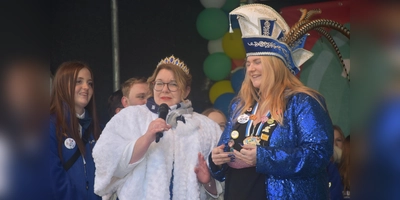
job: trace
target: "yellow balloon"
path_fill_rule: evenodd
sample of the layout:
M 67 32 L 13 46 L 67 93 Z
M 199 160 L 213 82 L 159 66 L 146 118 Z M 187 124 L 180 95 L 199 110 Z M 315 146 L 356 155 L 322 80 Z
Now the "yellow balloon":
M 225 93 L 234 93 L 234 91 L 231 84 L 231 81 L 227 80 L 224 80 L 216 82 L 210 89 L 209 94 L 209 96 L 210 100 L 213 105 L 215 101 L 220 95 L 221 95 Z
M 234 59 L 244 59 L 246 56 L 246 54 L 242 39 L 242 35 L 240 29 L 238 28 L 234 29 L 233 28 L 233 33 L 231 33 L 227 32 L 223 37 L 222 42 L 222 46 L 225 53 L 227 55 L 231 58 Z

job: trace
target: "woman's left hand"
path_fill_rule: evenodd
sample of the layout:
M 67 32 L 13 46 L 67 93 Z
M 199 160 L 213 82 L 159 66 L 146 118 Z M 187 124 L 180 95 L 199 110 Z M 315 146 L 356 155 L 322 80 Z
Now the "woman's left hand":
M 206 162 L 203 155 L 199 152 L 198 155 L 198 164 L 195 168 L 194 170 L 196 174 L 198 181 L 203 184 L 209 183 L 211 179 L 210 173 Z
M 248 164 L 252 166 L 255 166 L 256 164 L 256 159 L 257 147 L 256 145 L 252 145 L 247 144 L 243 145 L 241 150 L 240 151 L 234 150 L 234 154 L 236 158 L 236 159 L 240 159 L 247 163 Z

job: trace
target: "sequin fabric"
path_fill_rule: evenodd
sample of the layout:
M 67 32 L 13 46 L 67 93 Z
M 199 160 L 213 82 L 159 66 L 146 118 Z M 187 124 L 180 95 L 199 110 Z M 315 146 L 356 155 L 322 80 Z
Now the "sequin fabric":
M 284 121 L 283 125 L 278 124 L 270 139 L 270 143 L 268 147 L 257 146 L 257 156 L 256 171 L 266 175 L 265 186 L 267 199 L 295 199 L 304 200 L 315 199 L 317 200 L 329 198 L 329 191 L 327 173 L 326 171 L 329 160 L 333 153 L 333 127 L 328 112 L 314 98 L 302 93 L 291 96 L 287 104 L 287 108 L 284 113 Z M 225 163 L 220 169 L 210 161 L 210 168 L 213 177 L 220 181 L 225 179 L 225 173 L 229 166 Z M 230 133 L 232 129 L 235 116 L 231 116 L 228 125 L 222 134 L 218 145 L 225 144 L 230 140 Z M 231 107 L 231 113 L 237 106 L 239 102 L 234 102 Z

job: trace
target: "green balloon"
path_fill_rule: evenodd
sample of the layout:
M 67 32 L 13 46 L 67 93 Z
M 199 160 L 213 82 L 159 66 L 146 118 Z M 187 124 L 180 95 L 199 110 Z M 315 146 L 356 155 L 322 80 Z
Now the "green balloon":
M 225 4 L 223 5 L 221 9 L 225 11 L 229 12 L 238 7 L 239 7 L 240 3 L 240 0 L 226 0 Z
M 218 81 L 222 80 L 227 77 L 230 73 L 231 67 L 231 60 L 225 53 L 219 52 L 218 53 L 214 53 L 209 55 L 205 60 L 203 64 L 203 69 L 206 76 L 210 79 L 214 81 Z
M 215 40 L 220 38 L 224 36 L 224 35 L 228 30 L 229 23 L 225 13 L 220 9 L 216 8 L 207 8 L 202 11 L 197 17 L 196 26 L 199 33 L 202 37 L 208 40 Z

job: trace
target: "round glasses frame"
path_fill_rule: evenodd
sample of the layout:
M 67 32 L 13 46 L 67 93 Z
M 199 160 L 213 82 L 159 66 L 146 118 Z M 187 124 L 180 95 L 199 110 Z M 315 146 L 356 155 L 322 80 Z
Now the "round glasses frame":
M 167 85 L 167 89 L 171 92 L 174 92 L 178 90 L 178 88 L 179 88 L 177 83 L 176 82 L 172 82 L 166 83 L 160 81 L 156 81 L 154 82 L 153 83 L 153 87 L 155 91 L 160 92 L 162 91 L 165 85 Z

